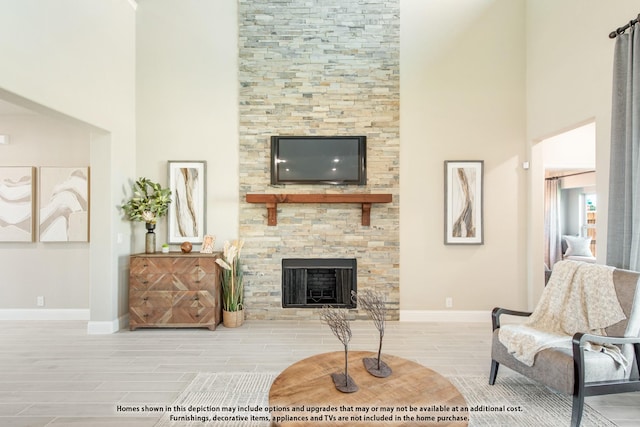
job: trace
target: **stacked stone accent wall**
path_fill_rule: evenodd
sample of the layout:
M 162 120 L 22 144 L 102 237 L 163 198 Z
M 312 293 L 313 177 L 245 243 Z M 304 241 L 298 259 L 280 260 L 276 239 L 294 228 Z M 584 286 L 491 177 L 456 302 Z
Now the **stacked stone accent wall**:
M 358 258 L 358 289 L 376 288 L 386 294 L 391 319 L 398 319 L 399 278 L 399 0 L 239 0 L 240 206 L 240 237 L 246 240 L 242 255 L 245 274 L 245 299 L 248 319 L 318 319 L 315 309 L 282 309 L 281 304 L 281 259 L 286 258 Z M 367 135 L 368 181 L 366 186 L 301 185 L 270 186 L 270 139 L 272 135 Z M 392 193 L 394 202 L 387 204 L 373 204 L 371 211 L 371 227 L 361 226 L 361 207 L 356 204 L 279 204 L 277 226 L 267 226 L 265 205 L 245 203 L 246 193 Z

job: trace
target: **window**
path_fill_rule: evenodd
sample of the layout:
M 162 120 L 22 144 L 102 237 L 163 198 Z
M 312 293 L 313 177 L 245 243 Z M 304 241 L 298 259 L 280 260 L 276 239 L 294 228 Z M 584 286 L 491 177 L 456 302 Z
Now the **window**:
M 597 199 L 595 193 L 583 193 L 581 198 L 582 202 L 581 217 L 581 235 L 584 237 L 592 237 L 590 249 L 594 256 L 596 255 L 596 230 L 597 208 Z

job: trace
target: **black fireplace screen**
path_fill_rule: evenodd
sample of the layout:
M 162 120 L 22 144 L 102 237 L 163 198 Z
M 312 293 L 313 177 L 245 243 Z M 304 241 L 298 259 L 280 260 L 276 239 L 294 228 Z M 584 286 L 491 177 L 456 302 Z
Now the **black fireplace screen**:
M 282 307 L 321 307 L 325 305 L 348 308 L 355 308 L 355 304 L 351 299 L 351 291 L 357 291 L 357 266 L 356 259 L 345 258 L 335 259 L 310 259 L 306 258 L 302 259 L 282 259 Z

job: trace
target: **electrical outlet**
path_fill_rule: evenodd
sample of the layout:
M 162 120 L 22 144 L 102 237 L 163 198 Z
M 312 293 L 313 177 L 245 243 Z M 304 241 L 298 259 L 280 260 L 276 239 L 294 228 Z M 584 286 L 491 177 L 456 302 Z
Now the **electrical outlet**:
M 45 306 L 44 297 L 45 296 L 38 296 L 37 299 L 37 305 L 38 307 L 42 307 Z
M 445 307 L 448 308 L 452 308 L 453 306 L 453 298 L 451 297 L 446 297 L 445 302 Z

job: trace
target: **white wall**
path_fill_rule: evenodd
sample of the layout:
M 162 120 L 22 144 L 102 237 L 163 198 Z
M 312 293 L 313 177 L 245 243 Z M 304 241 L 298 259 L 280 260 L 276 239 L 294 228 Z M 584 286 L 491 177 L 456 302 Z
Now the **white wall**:
M 401 259 L 400 268 L 401 310 L 444 310 L 446 297 L 453 297 L 453 310 L 489 310 L 496 305 L 519 307 L 526 305 L 525 210 L 526 173 L 520 166 L 525 154 L 525 2 L 510 0 L 466 0 L 453 3 L 418 0 L 401 0 Z M 444 160 L 484 160 L 485 169 L 484 206 L 485 244 L 480 246 L 443 245 L 444 195 L 443 164 Z
M 129 242 L 130 226 L 122 220 L 117 206 L 122 203 L 126 180 L 135 176 L 135 13 L 131 2 L 124 0 L 105 1 L 65 0 L 46 2 L 38 0 L 0 0 L 0 55 L 3 59 L 0 69 L 0 96 L 6 99 L 89 129 L 89 155 L 92 174 L 91 188 L 90 285 L 89 303 L 91 311 L 89 329 L 96 332 L 111 332 L 119 327 L 118 317 L 127 311 L 123 299 L 126 292 L 126 254 L 131 252 Z M 32 268 L 30 261 L 26 259 L 14 267 L 26 271 Z
M 535 267 L 543 263 L 543 212 L 541 207 L 543 194 L 543 166 L 541 140 L 590 121 L 596 121 L 596 158 L 598 207 L 597 250 L 598 262 L 604 262 L 606 253 L 607 193 L 608 189 L 612 70 L 613 54 L 615 41 L 608 38 L 608 34 L 636 17 L 638 13 L 638 0 L 621 0 L 613 2 L 604 2 L 596 0 L 533 0 L 527 2 L 527 133 L 532 169 L 530 174 L 529 193 L 530 216 L 528 220 L 529 262 L 532 267 L 529 277 L 530 301 L 537 301 L 544 284 L 543 271 Z
M 36 296 L 44 296 L 46 309 L 89 309 L 89 243 L 40 243 L 37 238 L 38 198 L 36 193 L 35 210 L 36 226 L 34 231 L 35 243 L 0 243 L 0 271 L 2 275 L 0 290 L 0 309 L 13 309 L 36 308 Z M 13 115 L 0 115 L 0 134 L 10 135 L 10 145 L 0 145 L 1 166 L 70 166 L 89 166 L 89 131 L 84 128 L 37 114 L 15 114 Z M 38 169 L 34 186 L 39 182 Z
M 137 15 L 137 174 L 167 184 L 167 160 L 205 160 L 207 164 L 206 233 L 216 235 L 216 249 L 220 250 L 224 241 L 238 238 L 238 184 L 239 180 L 238 157 L 238 91 L 237 6 L 235 1 L 210 1 L 140 0 Z M 134 231 L 136 252 L 144 249 L 144 226 L 139 223 Z M 158 245 L 166 240 L 166 218 L 160 221 L 158 231 Z
M 596 166 L 596 130 L 595 123 L 590 123 L 541 141 L 543 159 L 543 165 L 545 169 L 568 170 L 568 171 L 582 169 L 594 170 Z

